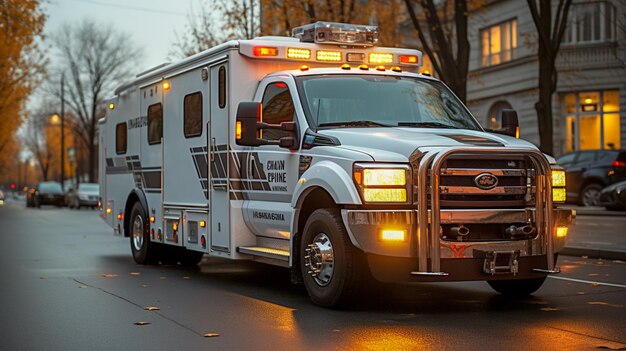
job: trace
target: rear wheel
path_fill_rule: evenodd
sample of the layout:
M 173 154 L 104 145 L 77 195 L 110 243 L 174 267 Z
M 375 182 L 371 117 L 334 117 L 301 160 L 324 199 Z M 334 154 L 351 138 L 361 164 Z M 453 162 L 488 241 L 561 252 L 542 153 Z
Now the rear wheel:
M 538 290 L 542 285 L 547 277 L 542 278 L 527 279 L 517 280 L 507 280 L 487 281 L 488 283 L 494 290 L 503 295 L 513 297 L 522 297 L 530 295 Z
M 585 186 L 581 193 L 581 201 L 582 205 L 587 206 L 600 206 L 600 199 L 602 187 L 601 185 L 596 183 L 592 183 Z
M 150 241 L 149 232 L 149 223 L 145 211 L 139 202 L 136 202 L 133 206 L 131 213 L 129 224 L 130 240 L 131 249 L 135 262 L 139 264 L 149 264 L 155 262 L 157 254 L 157 248 L 156 244 Z
M 350 300 L 354 298 L 362 280 L 363 273 L 361 264 L 360 255 L 357 249 L 352 246 L 344 227 L 338 209 L 318 209 L 311 214 L 305 225 L 300 246 L 300 265 L 304 284 L 311 299 L 315 304 L 326 307 L 346 305 Z

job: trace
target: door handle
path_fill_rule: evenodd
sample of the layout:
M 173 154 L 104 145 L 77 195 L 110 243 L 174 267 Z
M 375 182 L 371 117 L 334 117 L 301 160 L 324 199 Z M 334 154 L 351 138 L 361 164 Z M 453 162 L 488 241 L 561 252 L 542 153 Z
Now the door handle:
M 216 148 L 216 138 L 214 137 L 211 138 L 210 157 L 210 161 L 213 162 L 214 160 L 214 152 Z

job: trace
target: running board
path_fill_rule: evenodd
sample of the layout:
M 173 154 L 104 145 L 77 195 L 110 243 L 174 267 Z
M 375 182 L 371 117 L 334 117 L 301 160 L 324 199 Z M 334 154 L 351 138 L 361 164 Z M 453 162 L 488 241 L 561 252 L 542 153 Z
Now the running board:
M 238 247 L 238 252 L 244 254 L 262 257 L 272 259 L 288 262 L 290 255 L 289 251 L 279 249 L 264 247 L 252 246 L 247 247 Z

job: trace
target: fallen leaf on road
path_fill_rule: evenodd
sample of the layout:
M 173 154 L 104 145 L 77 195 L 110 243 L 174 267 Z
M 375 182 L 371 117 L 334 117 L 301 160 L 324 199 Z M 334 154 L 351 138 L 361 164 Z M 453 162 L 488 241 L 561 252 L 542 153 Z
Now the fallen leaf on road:
M 159 307 L 149 306 L 150 307 L 145 307 L 144 310 L 151 311 L 161 310 L 160 309 Z
M 575 294 L 580 295 L 584 295 L 587 293 L 583 292 L 578 292 Z
M 144 288 L 146 288 L 150 286 L 147 284 L 144 284 L 140 285 Z
M 134 276 L 138 276 L 142 273 L 138 272 L 131 272 L 130 275 Z
M 161 277 L 158 279 L 164 280 L 167 278 L 165 277 Z
M 206 333 L 202 335 L 205 337 L 218 337 L 221 335 L 217 333 Z
M 599 276 L 601 274 L 595 273 L 591 273 L 587 275 L 591 277 Z
M 625 261 L 619 260 L 614 260 L 611 262 L 619 264 L 623 264 L 626 263 Z
M 84 285 L 80 285 L 79 288 L 84 289 L 84 288 L 88 288 L 88 286 Z
M 605 302 L 595 301 L 590 301 L 592 302 L 587 302 L 587 304 L 594 305 L 609 305 L 609 304 Z
M 543 307 L 545 308 L 541 308 L 540 310 L 545 311 L 556 311 L 560 310 L 559 308 L 549 307 Z
M 48 278 L 44 276 L 38 278 L 42 280 L 47 280 Z
M 188 280 L 191 278 L 188 276 L 183 276 L 183 279 Z
M 107 278 L 112 278 L 117 276 L 117 274 L 102 274 L 99 276 Z
M 591 286 L 595 287 L 600 286 L 600 284 L 596 282 L 592 282 L 594 283 L 591 283 Z
M 133 324 L 142 326 L 144 325 L 148 325 L 152 323 L 148 322 L 140 321 L 141 322 L 136 322 Z

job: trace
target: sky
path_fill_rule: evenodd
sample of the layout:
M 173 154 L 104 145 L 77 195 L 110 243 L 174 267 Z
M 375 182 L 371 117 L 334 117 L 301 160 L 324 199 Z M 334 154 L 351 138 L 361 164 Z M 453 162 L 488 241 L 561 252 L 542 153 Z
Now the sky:
M 47 37 L 57 32 L 66 23 L 77 23 L 86 18 L 90 18 L 104 24 L 109 23 L 122 32 L 128 34 L 128 38 L 135 44 L 143 48 L 143 59 L 137 69 L 137 73 L 168 61 L 167 57 L 171 47 L 176 38 L 175 33 L 183 34 L 192 8 L 200 9 L 200 0 L 59 0 L 50 0 L 44 4 L 44 11 L 48 16 L 44 30 Z M 208 0 L 209 4 L 214 1 Z

